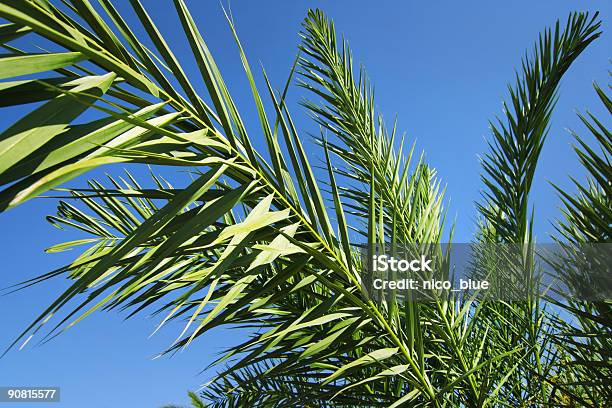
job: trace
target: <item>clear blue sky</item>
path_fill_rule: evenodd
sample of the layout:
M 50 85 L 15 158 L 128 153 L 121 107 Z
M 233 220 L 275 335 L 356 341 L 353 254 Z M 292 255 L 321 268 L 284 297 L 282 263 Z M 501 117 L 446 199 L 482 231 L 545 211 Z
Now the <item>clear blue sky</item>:
M 536 232 L 540 242 L 547 241 L 559 202 L 548 180 L 569 187 L 568 174 L 581 176 L 566 127 L 585 133 L 574 112 L 589 109 L 605 118 L 590 83 L 608 84 L 612 43 L 612 3 L 607 1 L 417 2 L 391 1 L 277 1 L 232 3 L 232 9 L 241 38 L 253 67 L 260 60 L 276 84 L 281 85 L 297 50 L 299 27 L 308 7 L 321 7 L 335 20 L 337 29 L 349 39 L 357 62 L 365 64 L 376 87 L 377 106 L 389 121 L 397 114 L 400 129 L 407 132 L 409 142 L 417 138 L 417 149 L 426 151 L 428 162 L 437 168 L 445 186 L 450 219 L 456 219 L 456 242 L 469 241 L 474 231 L 475 205 L 480 190 L 478 155 L 484 152 L 489 120 L 501 112 L 501 99 L 506 97 L 506 86 L 526 49 L 530 49 L 539 31 L 559 18 L 564 20 L 571 10 L 601 10 L 604 35 L 584 53 L 564 78 L 548 141 L 544 147 L 531 198 L 536 210 Z M 174 358 L 150 359 L 170 344 L 177 332 L 171 328 L 147 340 L 157 320 L 140 317 L 124 322 L 123 316 L 113 312 L 94 315 L 50 343 L 11 352 L 0 360 L 0 385 L 61 385 L 63 403 L 50 406 L 71 408 L 156 407 L 166 403 L 186 403 L 186 389 L 195 389 L 209 378 L 210 372 L 199 374 L 222 348 L 242 337 L 231 331 L 213 332 Z M 0 216 L 1 288 L 66 264 L 75 253 L 44 255 L 43 248 L 73 238 L 75 233 L 58 231 L 45 222 L 44 216 L 55 212 L 52 200 L 33 200 Z M 248 121 L 254 123 L 254 111 L 234 44 L 218 1 L 187 1 Z M 16 294 L 0 297 L 0 346 L 5 347 L 67 284 L 59 279 Z M 189 52 L 171 8 L 171 1 L 145 2 L 178 56 Z M 302 132 L 316 130 L 297 104 L 302 90 L 293 87 L 291 99 Z M 23 108 L 0 111 L 0 128 L 5 128 L 23 112 Z M 312 160 L 319 160 L 320 151 L 310 148 Z M 116 1 L 121 10 L 128 10 L 127 1 Z M 71 186 L 83 186 L 83 179 L 71 181 Z M 191 65 L 189 72 L 195 79 L 197 73 Z M 121 169 L 104 169 L 115 173 Z

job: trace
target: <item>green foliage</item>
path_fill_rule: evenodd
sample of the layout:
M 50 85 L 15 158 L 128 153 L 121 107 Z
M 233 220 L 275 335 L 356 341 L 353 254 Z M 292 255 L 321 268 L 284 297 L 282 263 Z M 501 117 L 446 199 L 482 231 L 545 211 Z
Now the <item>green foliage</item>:
M 558 222 L 559 242 L 565 246 L 566 261 L 576 267 L 570 269 L 564 276 L 568 285 L 579 288 L 585 285 L 596 288 L 609 282 L 609 265 L 605 259 L 601 268 L 585 268 L 579 259 L 582 258 L 579 245 L 612 243 L 612 168 L 610 161 L 612 154 L 612 135 L 604 123 L 589 112 L 585 115 L 579 115 L 582 122 L 594 138 L 596 144 L 592 147 L 580 136 L 574 134 L 577 144 L 575 150 L 581 163 L 587 171 L 588 176 L 585 184 L 573 179 L 578 191 L 573 195 L 556 186 L 556 188 L 563 201 L 563 213 L 565 217 Z M 556 382 L 560 388 L 579 396 L 581 400 L 596 406 L 604 406 L 612 400 L 610 352 L 612 348 L 612 302 L 608 299 L 602 299 L 594 302 L 580 301 L 568 296 L 563 303 L 555 299 L 550 299 L 575 318 L 569 322 L 558 317 L 557 324 L 560 328 L 555 338 L 556 342 L 566 353 L 566 361 L 572 363 L 565 366 Z M 598 85 L 593 86 L 608 113 L 612 114 L 612 102 L 609 97 Z M 597 258 L 590 257 L 590 262 L 595 264 Z M 594 269 L 602 274 L 593 273 Z M 591 271 L 587 275 L 583 271 Z
M 87 237 L 48 248 L 49 252 L 82 248 L 71 264 L 21 284 L 21 288 L 63 275 L 72 283 L 15 341 L 14 346 L 46 331 L 43 340 L 59 334 L 97 310 L 128 309 L 131 317 L 151 308 L 162 317 L 158 329 L 169 321 L 183 322 L 184 328 L 165 354 L 184 348 L 213 328 L 225 325 L 250 329 L 250 337 L 217 360 L 219 371 L 202 393 L 203 401 L 191 393 L 193 406 L 400 406 L 427 407 L 544 406 L 569 398 L 582 403 L 599 403 L 595 397 L 580 395 L 592 375 L 588 368 L 560 372 L 560 357 L 583 363 L 585 350 L 598 346 L 602 357 L 609 352 L 609 342 L 561 344 L 552 318 L 538 297 L 515 303 L 471 301 L 443 293 L 429 302 L 376 301 L 367 293 L 355 244 L 438 243 L 443 239 L 444 214 L 440 182 L 422 157 L 411 165 L 414 145 L 406 155 L 395 125 L 389 131 L 381 114 L 376 111 L 373 92 L 364 69 L 355 72 L 348 43 L 338 41 L 333 23 L 320 11 L 310 11 L 303 25 L 300 55 L 279 93 L 262 71 L 265 87 L 259 88 L 229 15 L 228 19 L 258 115 L 257 127 L 244 122 L 204 38 L 183 0 L 172 1 L 206 88 L 200 94 L 139 0 L 129 0 L 136 19 L 127 22 L 109 0 L 88 1 L 3 0 L 0 15 L 10 23 L 0 26 L 0 38 L 9 54 L 1 58 L 0 107 L 42 102 L 0 135 L 0 209 L 8 209 L 51 190 L 61 193 L 57 214 L 47 218 L 57 227 L 78 229 Z M 479 208 L 483 218 L 480 240 L 487 242 L 532 243 L 528 196 L 561 77 L 582 51 L 599 36 L 597 17 L 575 12 L 564 25 L 544 33 L 510 90 L 511 110 L 505 105 L 506 121 L 492 125 L 493 141 L 483 163 L 486 194 Z M 568 220 L 559 228 L 568 239 L 603 240 L 586 225 L 610 228 L 596 217 L 610 215 L 609 132 L 593 117 L 584 121 L 608 153 L 602 156 L 583 143 L 578 155 L 595 180 L 575 198 L 563 192 Z M 179 189 L 153 173 L 154 188 L 144 188 L 132 175 L 89 181 L 88 188 L 63 189 L 58 186 L 93 168 L 115 162 L 188 167 L 192 182 Z M 304 105 L 324 131 L 318 141 L 326 160 L 327 180 L 318 181 L 284 99 L 296 69 L 302 86 L 313 98 Z M 25 35 L 43 37 L 61 50 L 44 55 L 12 47 L 8 42 Z M 601 313 L 580 305 L 581 331 L 601 333 Z M 537 271 L 531 259 L 520 260 L 530 282 L 537 280 Z M 254 134 L 264 138 L 264 148 L 257 151 Z M 138 37 L 132 29 L 139 24 L 148 38 Z M 99 116 L 84 123 L 81 119 L 85 111 Z
M 490 125 L 494 138 L 489 144 L 490 151 L 482 162 L 484 171 L 482 179 L 486 187 L 484 195 L 484 203 L 479 205 L 479 210 L 494 230 L 497 237 L 504 242 L 522 243 L 531 241 L 531 228 L 529 224 L 529 210 L 528 197 L 539 156 L 548 132 L 549 121 L 555 104 L 558 85 L 563 75 L 584 49 L 600 35 L 597 15 L 590 18 L 585 14 L 573 14 L 568 18 L 565 29 L 561 29 L 558 21 L 553 32 L 549 29 L 542 34 L 535 48 L 533 58 L 524 58 L 521 72 L 517 74 L 516 84 L 509 88 L 511 104 L 504 103 L 505 123 L 500 119 Z
M 600 35 L 597 15 L 573 14 L 568 19 L 564 30 L 558 21 L 554 30 L 546 29 L 537 42 L 532 56 L 526 56 L 523 60 L 521 72 L 517 72 L 515 86 L 509 86 L 510 104 L 504 103 L 505 120 L 498 118 L 496 123 L 490 123 L 493 136 L 488 152 L 482 161 L 483 170 L 482 179 L 486 188 L 483 194 L 483 203 L 477 204 L 483 220 L 481 240 L 485 242 L 520 243 L 529 246 L 533 244 L 532 227 L 533 213 L 529 214 L 530 210 L 529 195 L 539 156 L 547 136 L 550 118 L 555 104 L 558 86 L 563 75 L 584 49 Z M 495 327 L 493 342 L 504 349 L 512 350 L 518 347 L 523 351 L 506 360 L 513 368 L 501 390 L 511 404 L 521 404 L 525 401 L 548 402 L 556 392 L 547 379 L 556 375 L 560 365 L 559 355 L 551 339 L 553 328 L 550 316 L 538 295 L 534 294 L 525 301 L 512 303 L 494 302 L 480 315 L 480 323 L 486 328 Z M 516 279 L 530 288 L 540 288 L 542 273 L 532 258 L 526 255 L 515 260 L 520 272 Z M 492 370 L 493 376 L 505 375 L 503 367 Z

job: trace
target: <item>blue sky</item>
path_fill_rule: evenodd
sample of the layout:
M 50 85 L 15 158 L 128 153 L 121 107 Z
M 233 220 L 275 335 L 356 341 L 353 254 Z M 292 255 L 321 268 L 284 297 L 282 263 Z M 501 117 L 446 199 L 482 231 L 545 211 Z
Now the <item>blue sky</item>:
M 350 41 L 356 62 L 365 64 L 376 89 L 376 105 L 389 122 L 397 115 L 399 129 L 407 132 L 407 141 L 417 140 L 417 150 L 425 150 L 428 163 L 437 168 L 446 190 L 449 218 L 456 221 L 456 242 L 470 241 L 474 230 L 475 213 L 474 202 L 479 199 L 480 188 L 478 155 L 485 152 L 489 120 L 501 113 L 501 100 L 506 97 L 506 87 L 526 50 L 530 49 L 540 30 L 560 17 L 563 21 L 571 10 L 600 10 L 605 34 L 578 59 L 563 81 L 547 142 L 542 154 L 531 197 L 536 213 L 536 234 L 540 242 L 548 241 L 552 220 L 558 216 L 559 201 L 548 181 L 570 187 L 568 175 L 583 176 L 572 149 L 568 127 L 586 135 L 574 112 L 588 109 L 605 117 L 591 86 L 593 81 L 607 85 L 612 45 L 612 6 L 609 1 L 558 1 L 468 2 L 338 1 L 279 1 L 232 3 L 232 9 L 240 37 L 254 68 L 261 61 L 273 81 L 280 87 L 295 56 L 299 27 L 308 7 L 321 7 L 336 23 L 336 28 Z M 28 345 L 23 351 L 12 351 L 0 360 L 0 385 L 61 385 L 63 403 L 51 405 L 69 408 L 92 407 L 156 407 L 168 403 L 186 403 L 186 389 L 194 389 L 207 380 L 210 372 L 200 373 L 222 348 L 236 342 L 243 335 L 228 329 L 208 334 L 179 355 L 152 360 L 153 356 L 171 343 L 178 331 L 172 327 L 148 339 L 158 320 L 139 317 L 126 321 L 123 314 L 98 313 L 43 346 Z M 43 254 L 44 247 L 76 237 L 76 233 L 59 231 L 45 222 L 44 215 L 55 213 L 53 200 L 33 200 L 0 216 L 1 288 L 68 263 L 75 253 Z M 247 121 L 256 132 L 255 112 L 234 44 L 218 1 L 187 1 Z M 0 347 L 6 345 L 66 287 L 66 281 L 58 280 L 0 298 Z M 190 53 L 173 13 L 170 1 L 155 1 L 149 9 L 178 56 Z M 304 92 L 295 87 L 291 89 L 290 102 L 302 133 L 317 131 L 297 104 Z M 24 112 L 23 108 L 0 111 L 0 128 L 5 128 Z M 320 151 L 312 147 L 308 151 L 315 164 L 320 160 Z M 126 1 L 116 1 L 120 9 L 130 18 Z M 198 74 L 192 64 L 187 73 L 195 80 Z M 70 182 L 71 186 L 83 186 L 83 178 Z M 120 169 L 103 169 L 116 174 Z

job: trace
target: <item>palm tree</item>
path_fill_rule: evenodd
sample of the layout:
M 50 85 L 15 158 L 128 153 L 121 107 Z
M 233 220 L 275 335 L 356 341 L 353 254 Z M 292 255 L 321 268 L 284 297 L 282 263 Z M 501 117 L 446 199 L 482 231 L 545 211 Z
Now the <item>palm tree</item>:
M 1 106 L 43 102 L 0 135 L 0 208 L 6 210 L 53 189 L 61 193 L 57 215 L 47 217 L 55 225 L 79 229 L 89 237 L 52 247 L 52 251 L 86 247 L 70 264 L 22 284 L 28 285 L 65 275 L 73 282 L 17 339 L 13 346 L 37 335 L 74 299 L 81 303 L 66 312 L 42 338 L 55 336 L 98 309 L 126 308 L 133 315 L 151 307 L 164 314 L 159 327 L 170 320 L 183 320 L 185 327 L 167 353 L 183 348 L 216 326 L 226 325 L 253 328 L 249 340 L 232 348 L 216 362 L 222 368 L 201 395 L 209 406 L 538 406 L 566 398 L 598 407 L 607 402 L 590 387 L 592 372 L 583 368 L 561 373 L 560 354 L 576 359 L 581 341 L 569 348 L 558 337 L 554 316 L 535 295 L 516 303 L 464 299 L 450 294 L 436 296 L 428 302 L 379 300 L 366 289 L 361 257 L 354 245 L 364 241 L 368 250 L 390 243 L 438 244 L 444 240 L 443 192 L 434 170 L 422 158 L 412 164 L 412 148 L 407 154 L 394 126 L 389 130 L 375 106 L 372 90 L 364 70 L 354 71 L 349 45 L 337 39 L 333 22 L 320 11 L 310 11 L 303 24 L 301 51 L 284 86 L 276 90 L 263 71 L 264 87 L 259 89 L 229 15 L 228 19 L 257 110 L 260 126 L 252 130 L 245 124 L 204 39 L 183 0 L 174 0 L 175 9 L 207 90 L 200 94 L 139 0 L 129 0 L 138 21 L 126 21 L 109 0 L 89 1 L 3 0 L 0 15 L 10 23 L 0 26 L 0 37 L 8 55 L 0 57 L 0 79 L 36 75 L 0 83 Z M 532 244 L 533 237 L 528 195 L 561 77 L 583 50 L 599 36 L 597 16 L 574 12 L 565 23 L 543 33 L 532 56 L 524 59 L 503 118 L 492 125 L 493 137 L 482 168 L 486 191 L 478 208 L 482 216 L 479 238 L 484 243 Z M 189 167 L 192 180 L 186 188 L 177 188 L 153 174 L 156 188 L 144 188 L 130 173 L 78 189 L 58 188 L 64 183 L 96 167 L 117 162 Z M 326 161 L 326 184 L 317 179 L 284 99 L 294 74 L 313 99 L 304 105 L 324 131 L 318 141 Z M 38 53 L 13 47 L 8 42 L 25 35 L 42 37 L 54 43 L 59 51 Z M 588 149 L 583 162 L 588 169 L 594 159 L 607 173 L 599 177 L 601 201 L 609 197 L 609 160 Z M 537 279 L 531 258 L 520 258 L 527 279 Z M 98 113 L 98 119 L 76 124 L 85 111 Z M 584 220 L 569 217 L 565 224 L 582 231 Z M 146 42 L 131 30 L 138 23 L 147 31 Z M 609 132 L 602 128 L 599 141 L 609 148 Z M 602 357 L 609 353 L 609 343 L 597 343 Z M 567 193 L 568 214 L 578 205 Z M 255 149 L 254 137 L 262 137 L 265 149 Z M 602 328 L 584 323 L 581 327 L 601 333 Z M 584 212 L 589 221 L 600 215 Z M 572 377 L 571 386 L 560 379 Z

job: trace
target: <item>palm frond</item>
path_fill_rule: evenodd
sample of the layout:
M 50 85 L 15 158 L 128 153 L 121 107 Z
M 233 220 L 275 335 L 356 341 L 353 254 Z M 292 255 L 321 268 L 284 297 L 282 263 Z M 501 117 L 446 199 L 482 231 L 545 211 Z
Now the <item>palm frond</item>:
M 533 400 L 543 403 L 551 401 L 554 391 L 546 381 L 559 367 L 559 355 L 550 339 L 555 329 L 545 305 L 540 299 L 542 272 L 534 259 L 534 239 L 532 231 L 533 213 L 530 208 L 529 196 L 538 160 L 548 132 L 550 119 L 556 100 L 558 87 L 562 77 L 579 55 L 600 35 L 597 14 L 590 16 L 585 13 L 572 13 L 563 28 L 558 20 L 554 28 L 545 30 L 536 44 L 532 56 L 524 57 L 521 71 L 517 73 L 515 86 L 509 86 L 510 102 L 503 105 L 505 117 L 489 124 L 494 138 L 489 143 L 489 151 L 482 160 L 483 172 L 481 177 L 485 186 L 482 201 L 476 205 L 482 217 L 478 239 L 485 243 L 521 244 L 525 250 L 517 253 L 513 264 L 519 266 L 514 273 L 515 279 L 527 288 L 529 292 L 523 301 L 510 303 L 494 302 L 486 309 L 478 323 L 486 327 L 496 327 L 495 334 L 500 336 L 496 342 L 510 350 L 520 346 L 526 353 L 513 354 L 514 359 L 522 359 L 501 391 L 514 403 Z
M 398 242 L 439 242 L 441 236 L 442 212 L 440 183 L 435 176 L 435 170 L 424 164 L 422 156 L 412 170 L 411 163 L 414 144 L 407 156 L 403 155 L 404 135 L 396 152 L 397 130 L 395 124 L 390 132 L 386 129 L 382 115 L 375 112 L 374 93 L 363 67 L 355 77 L 351 49 L 346 41 L 337 39 L 333 21 L 328 21 L 320 10 L 310 11 L 303 25 L 300 65 L 302 79 L 300 85 L 322 101 L 320 105 L 310 100 L 303 103 L 318 124 L 336 136 L 336 140 L 327 142 L 328 149 L 346 164 L 334 169 L 337 174 L 352 181 L 353 185 L 341 189 L 340 193 L 346 200 L 345 204 L 351 213 L 366 219 L 369 212 L 369 192 L 367 188 L 372 176 L 377 187 L 376 202 L 382 202 L 384 222 L 387 235 Z
M 612 347 L 612 303 L 605 299 L 590 299 L 589 293 L 600 288 L 610 288 L 608 259 L 601 259 L 597 251 L 590 249 L 592 245 L 609 245 L 612 241 L 612 167 L 610 162 L 612 155 L 612 135 L 605 124 L 589 112 L 578 116 L 595 140 L 595 146 L 590 146 L 584 138 L 574 133 L 577 143 L 575 150 L 581 163 L 588 173 L 586 184 L 573 179 L 578 191 L 573 195 L 555 185 L 562 200 L 564 218 L 558 221 L 558 241 L 564 250 L 562 259 L 569 268 L 558 268 L 566 285 L 574 290 L 567 293 L 563 303 L 556 298 L 550 300 L 574 317 L 573 321 L 557 320 L 560 330 L 556 340 L 566 353 L 568 364 L 558 381 L 560 389 L 578 393 L 593 406 L 601 406 L 612 399 L 610 380 L 612 373 L 610 354 Z M 595 90 L 608 113 L 612 114 L 612 101 L 599 86 L 594 85 Z M 592 265 L 601 262 L 599 267 L 586 267 L 584 258 Z
M 479 211 L 494 230 L 499 240 L 516 243 L 530 242 L 531 231 L 528 199 L 539 156 L 547 135 L 551 115 L 556 101 L 557 89 L 562 77 L 576 59 L 601 34 L 598 30 L 601 24 L 597 19 L 598 15 L 589 16 L 585 13 L 573 13 L 568 19 L 563 29 L 558 20 L 554 30 L 548 29 L 543 33 L 535 47 L 533 57 L 524 57 L 521 73 L 517 72 L 516 85 L 509 87 L 510 103 L 504 103 L 505 119 L 499 118 L 490 124 L 494 139 L 489 143 L 490 152 L 482 159 L 483 171 L 482 179 L 487 189 L 483 193 L 483 202 L 478 204 Z

